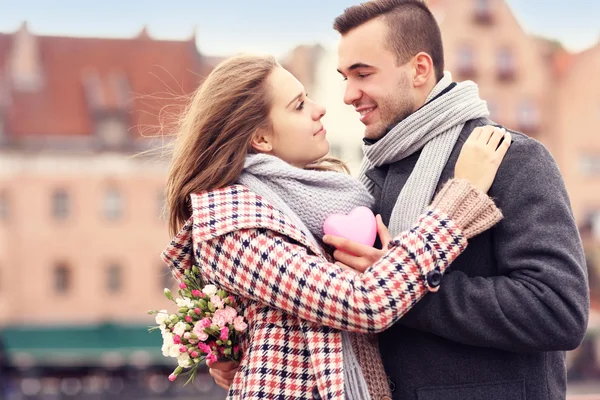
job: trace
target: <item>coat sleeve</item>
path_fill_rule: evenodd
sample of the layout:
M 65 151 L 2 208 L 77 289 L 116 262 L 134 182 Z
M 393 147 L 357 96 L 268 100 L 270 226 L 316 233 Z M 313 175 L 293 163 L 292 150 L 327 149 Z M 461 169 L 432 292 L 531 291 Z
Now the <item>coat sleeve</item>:
M 381 331 L 391 326 L 428 291 L 427 274 L 435 270 L 441 272 L 465 249 L 466 241 L 457 225 L 437 210 L 430 210 L 419 219 L 415 227 L 399 235 L 391 244 L 388 253 L 361 275 L 344 269 L 310 253 L 305 247 L 284 236 L 266 229 L 245 229 L 232 232 L 198 244 L 196 255 L 199 266 L 205 278 L 233 293 L 281 310 L 309 321 L 338 329 L 364 333 Z
M 584 253 L 572 212 L 568 195 L 558 168 L 550 154 L 540 143 L 530 139 L 522 139 L 513 143 L 500 169 L 490 192 L 505 218 L 493 228 L 491 248 L 494 261 L 498 274 L 491 277 L 471 277 L 460 271 L 448 271 L 438 292 L 427 297 L 404 317 L 400 322 L 412 328 L 432 333 L 454 341 L 470 345 L 495 348 L 518 352 L 571 350 L 579 345 L 585 333 L 589 310 L 589 293 Z

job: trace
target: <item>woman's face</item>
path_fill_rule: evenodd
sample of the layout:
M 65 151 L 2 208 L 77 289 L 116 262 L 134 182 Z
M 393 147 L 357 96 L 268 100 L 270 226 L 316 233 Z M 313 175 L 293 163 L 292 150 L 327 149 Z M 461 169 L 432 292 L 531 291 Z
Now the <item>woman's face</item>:
M 253 146 L 256 150 L 273 155 L 297 167 L 302 168 L 326 155 L 329 151 L 329 144 L 326 138 L 326 132 L 320 120 L 325 115 L 326 109 L 308 98 L 303 86 L 293 75 L 282 67 L 278 66 L 272 71 L 267 80 L 272 101 L 272 105 L 269 115 L 270 123 L 272 128 L 270 132 L 262 132 L 253 139 Z

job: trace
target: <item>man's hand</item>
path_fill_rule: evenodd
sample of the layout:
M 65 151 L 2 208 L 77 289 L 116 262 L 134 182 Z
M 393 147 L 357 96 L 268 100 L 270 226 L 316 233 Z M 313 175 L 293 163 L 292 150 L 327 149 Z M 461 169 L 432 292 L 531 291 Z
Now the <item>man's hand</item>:
M 221 361 L 214 363 L 207 363 L 209 368 L 209 372 L 215 381 L 217 385 L 226 390 L 229 390 L 229 388 L 233 382 L 234 378 L 239 366 L 239 363 L 231 361 L 225 362 Z
M 336 248 L 333 254 L 334 258 L 339 262 L 335 264 L 349 267 L 361 273 L 371 266 L 387 253 L 388 244 L 392 239 L 387 228 L 383 223 L 380 215 L 376 215 L 377 227 L 379 237 L 382 244 L 382 250 L 367 246 L 350 240 L 345 238 L 329 235 L 323 237 L 324 242 Z

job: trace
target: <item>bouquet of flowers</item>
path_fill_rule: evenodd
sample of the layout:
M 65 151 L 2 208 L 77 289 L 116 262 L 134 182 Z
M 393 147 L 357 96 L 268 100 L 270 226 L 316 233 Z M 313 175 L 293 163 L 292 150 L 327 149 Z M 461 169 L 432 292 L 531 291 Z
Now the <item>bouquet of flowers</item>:
M 176 304 L 178 312 L 170 315 L 166 310 L 151 310 L 147 314 L 156 315 L 155 319 L 158 326 L 152 327 L 148 331 L 160 330 L 163 338 L 162 352 L 165 357 L 177 358 L 178 366 L 169 376 L 169 380 L 174 381 L 185 369 L 189 369 L 182 375 L 189 375 L 188 383 L 194 380 L 199 364 L 205 360 L 212 362 L 219 360 L 228 360 L 237 361 L 241 359 L 240 343 L 243 333 L 247 328 L 247 324 L 234 307 L 234 299 L 228 293 L 214 285 L 205 285 L 196 266 L 190 270 L 186 270 L 179 285 L 179 297 L 175 298 L 169 289 L 164 290 L 165 296 Z

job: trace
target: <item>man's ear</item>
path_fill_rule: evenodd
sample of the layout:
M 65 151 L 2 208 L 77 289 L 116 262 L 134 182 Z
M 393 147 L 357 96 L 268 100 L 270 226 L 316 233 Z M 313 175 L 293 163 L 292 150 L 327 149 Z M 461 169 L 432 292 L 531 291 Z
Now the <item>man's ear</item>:
M 419 52 L 413 59 L 413 68 L 414 72 L 413 81 L 413 85 L 417 88 L 422 87 L 428 83 L 435 75 L 433 61 L 430 55 L 424 52 Z
M 256 151 L 260 153 L 270 153 L 273 149 L 273 134 L 265 129 L 261 128 L 256 131 L 252 138 L 251 143 L 251 147 Z

